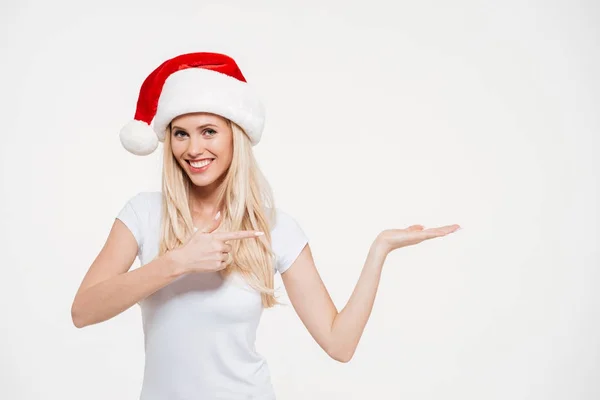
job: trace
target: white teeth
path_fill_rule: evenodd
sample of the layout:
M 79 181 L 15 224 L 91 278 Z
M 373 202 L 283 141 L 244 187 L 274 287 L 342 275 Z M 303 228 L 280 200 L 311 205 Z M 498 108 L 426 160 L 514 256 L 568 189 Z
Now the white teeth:
M 199 168 L 203 167 L 207 165 L 211 162 L 212 162 L 212 159 L 208 159 L 204 160 L 196 162 L 190 162 L 191 165 L 195 168 Z

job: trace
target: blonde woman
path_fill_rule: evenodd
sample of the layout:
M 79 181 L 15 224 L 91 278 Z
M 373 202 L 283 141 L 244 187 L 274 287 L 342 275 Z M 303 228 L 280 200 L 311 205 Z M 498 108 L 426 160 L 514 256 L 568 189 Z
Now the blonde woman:
M 268 364 L 254 348 L 257 327 L 263 310 L 278 303 L 274 295 L 274 273 L 280 273 L 290 301 L 305 326 L 321 348 L 336 361 L 347 362 L 352 358 L 372 309 L 383 265 L 388 253 L 395 249 L 454 232 L 458 225 L 427 229 L 417 225 L 403 229 L 382 231 L 374 240 L 354 292 L 341 312 L 336 309 L 315 267 L 306 235 L 293 217 L 275 207 L 271 190 L 256 164 L 252 149 L 260 140 L 264 123 L 264 108 L 232 58 L 214 53 L 189 53 L 166 60 L 148 76 L 141 87 L 134 119 L 121 130 L 120 139 L 126 149 L 135 155 L 148 155 L 164 142 L 162 190 L 158 192 L 141 192 L 131 198 L 117 215 L 105 244 L 85 275 L 72 305 L 72 321 L 79 328 L 110 319 L 137 303 L 141 306 L 145 339 L 145 369 L 140 398 L 144 400 L 167 399 L 275 399 Z M 141 267 L 129 271 L 136 257 L 140 260 Z

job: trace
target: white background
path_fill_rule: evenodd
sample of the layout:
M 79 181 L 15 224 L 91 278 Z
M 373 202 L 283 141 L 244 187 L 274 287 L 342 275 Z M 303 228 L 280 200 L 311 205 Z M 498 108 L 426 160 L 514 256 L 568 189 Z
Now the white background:
M 596 399 L 600 397 L 599 193 L 600 7 L 596 1 L 397 2 L 265 1 L 72 2 L 3 1 L 0 12 L 1 52 L 2 271 L 0 298 L 0 399 L 134 399 L 139 396 L 144 358 L 140 311 L 137 305 L 109 321 L 77 330 L 71 323 L 70 306 L 81 279 L 103 244 L 116 215 L 127 199 L 140 191 L 160 189 L 161 149 L 149 157 L 136 157 L 120 147 L 118 130 L 132 118 L 141 81 L 163 60 L 188 51 L 216 51 L 231 54 L 267 104 L 267 125 L 255 153 L 276 194 L 277 205 L 295 217 L 309 236 L 318 269 L 339 310 L 353 290 L 371 242 L 380 230 L 419 223 L 429 227 L 458 223 L 464 228 L 452 235 L 394 251 L 387 259 L 373 312 L 353 360 L 345 365 L 329 359 L 309 335 L 290 306 L 265 311 L 256 346 L 267 357 L 278 399 Z

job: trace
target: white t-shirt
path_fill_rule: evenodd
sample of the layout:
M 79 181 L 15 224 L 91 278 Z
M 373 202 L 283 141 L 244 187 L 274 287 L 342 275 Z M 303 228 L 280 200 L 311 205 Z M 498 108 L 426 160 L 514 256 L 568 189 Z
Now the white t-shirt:
M 263 308 L 260 294 L 248 285 L 240 275 L 232 274 L 224 279 L 216 272 L 190 273 L 179 277 L 166 286 L 139 302 L 142 313 L 145 347 L 145 368 L 140 400 L 210 400 L 225 399 L 229 400 L 248 399 L 273 400 L 275 396 L 268 366 L 265 360 L 255 349 L 256 332 Z M 141 192 L 128 201 L 117 216 L 132 232 L 138 244 L 138 256 L 142 266 L 148 263 L 158 254 L 162 198 L 162 192 Z M 276 255 L 275 272 L 283 273 L 293 263 L 308 241 L 304 232 L 291 216 L 276 208 L 276 220 L 271 229 L 273 251 Z

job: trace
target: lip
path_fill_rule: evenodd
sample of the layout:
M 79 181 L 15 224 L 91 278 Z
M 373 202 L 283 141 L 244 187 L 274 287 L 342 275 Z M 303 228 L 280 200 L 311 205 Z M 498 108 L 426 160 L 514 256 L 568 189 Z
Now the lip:
M 185 160 L 189 162 L 194 162 L 206 160 L 213 160 L 216 158 L 210 157 L 204 157 L 206 158 L 196 159 L 191 159 Z
M 213 158 L 203 158 L 205 159 L 193 160 L 186 160 L 187 163 L 191 173 L 202 173 L 206 171 L 212 164 L 214 160 Z M 208 164 L 200 168 L 196 168 L 192 166 L 190 161 L 199 161 L 208 159 L 212 161 L 208 163 Z

